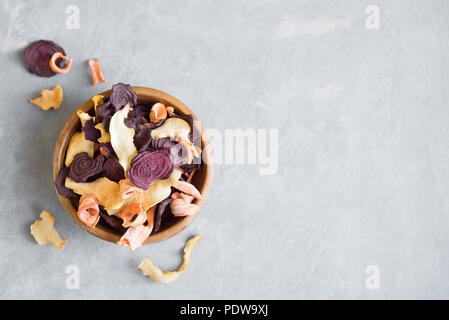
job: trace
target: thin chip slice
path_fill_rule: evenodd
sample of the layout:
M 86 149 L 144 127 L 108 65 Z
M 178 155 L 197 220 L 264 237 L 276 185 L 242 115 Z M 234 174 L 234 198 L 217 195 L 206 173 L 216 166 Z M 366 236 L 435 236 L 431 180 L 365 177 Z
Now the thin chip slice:
M 142 208 L 146 210 L 154 206 L 169 196 L 171 192 L 171 187 L 181 178 L 182 171 L 178 169 L 175 169 L 169 178 L 165 180 L 156 180 L 150 184 L 147 190 L 144 190 L 143 194 L 140 196 Z
M 41 108 L 41 109 L 46 111 L 50 109 L 50 108 L 59 109 L 62 103 L 63 99 L 63 92 L 62 88 L 58 85 L 51 90 L 45 90 L 45 89 L 40 92 L 41 96 L 35 99 L 30 100 L 30 103 L 32 103 L 36 105 Z
M 96 87 L 97 83 L 102 82 L 107 82 L 107 81 L 104 77 L 101 70 L 101 65 L 99 60 L 97 59 L 92 59 L 88 61 L 88 63 L 92 73 L 93 82 L 93 86 Z
M 106 211 L 111 215 L 117 213 L 124 203 L 124 201 L 120 193 L 120 188 L 119 184 L 104 177 L 103 177 L 91 182 L 78 183 L 67 177 L 65 183 L 65 187 L 72 190 L 77 194 L 82 195 L 91 195 L 95 196 L 98 201 L 99 205 L 103 206 Z
M 36 220 L 30 228 L 31 233 L 39 245 L 43 245 L 49 243 L 51 243 L 53 247 L 58 249 L 62 249 L 67 242 L 67 240 L 60 237 L 59 233 L 57 231 L 54 227 L 54 219 L 50 213 L 46 211 L 42 211 L 40 215 L 40 219 Z
M 99 117 L 97 107 L 103 104 L 104 104 L 104 96 L 102 95 L 95 95 L 91 100 L 93 101 L 94 105 L 95 116 L 97 120 L 97 122 L 99 121 Z
M 127 118 L 130 108 L 128 103 L 124 108 L 116 112 L 112 117 L 110 122 L 109 129 L 111 141 L 112 146 L 117 156 L 122 167 L 124 168 L 125 172 L 129 170 L 131 161 L 137 154 L 137 150 L 135 146 L 133 141 L 135 133 L 134 129 L 127 127 L 124 123 L 124 119 Z
M 143 275 L 150 277 L 153 281 L 161 283 L 171 283 L 178 279 L 181 273 L 188 267 L 193 249 L 198 242 L 202 237 L 201 235 L 196 235 L 196 236 L 187 241 L 184 249 L 183 262 L 177 271 L 166 271 L 164 272 L 154 265 L 149 257 L 147 257 L 136 267 L 142 270 Z
M 100 138 L 98 140 L 99 143 L 107 143 L 111 141 L 111 139 L 110 135 L 105 129 L 103 123 L 100 123 L 95 126 L 96 129 L 100 130 L 101 134 Z
M 85 152 L 92 158 L 94 154 L 94 149 L 95 143 L 91 141 L 85 139 L 84 132 L 77 132 L 73 134 L 70 140 L 66 155 L 65 162 L 66 167 L 70 166 L 75 156 L 80 153 Z
M 179 118 L 169 118 L 159 127 L 151 131 L 151 137 L 154 139 L 159 139 L 169 137 L 173 139 L 177 137 L 181 137 L 185 140 L 189 141 L 190 126 L 186 121 Z
M 83 127 L 88 120 L 92 120 L 95 121 L 95 117 L 90 116 L 89 114 L 85 112 L 80 109 L 79 108 L 76 112 L 76 113 L 80 119 L 81 123 L 81 124 Z

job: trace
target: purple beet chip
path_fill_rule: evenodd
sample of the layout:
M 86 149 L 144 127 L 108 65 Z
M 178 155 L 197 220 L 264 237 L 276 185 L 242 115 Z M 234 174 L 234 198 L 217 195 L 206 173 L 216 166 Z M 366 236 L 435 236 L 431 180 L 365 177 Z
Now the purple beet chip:
M 77 196 L 72 190 L 65 187 L 65 180 L 69 173 L 69 167 L 65 167 L 60 170 L 60 171 L 54 183 L 58 193 L 62 196 L 68 198 L 76 197 Z
M 149 186 L 153 181 L 161 179 L 167 179 L 173 171 L 174 167 L 171 159 L 169 150 L 163 149 L 162 150 L 150 151 L 145 151 L 138 154 L 131 162 L 131 168 L 126 172 L 129 179 L 133 184 L 142 189 L 147 190 Z
M 101 136 L 101 131 L 95 128 L 96 123 L 92 120 L 87 120 L 82 128 L 82 130 L 86 139 L 94 142 L 98 142 L 98 138 L 102 137 Z
M 117 157 L 112 157 L 107 159 L 104 163 L 103 168 L 103 175 L 109 179 L 113 181 L 118 182 L 123 179 L 125 179 L 125 173 Z
M 76 182 L 86 182 L 87 179 L 98 174 L 102 171 L 103 167 L 104 157 L 100 154 L 94 158 L 90 158 L 86 152 L 83 152 L 76 155 L 71 163 L 69 172 L 68 176 Z
M 159 231 L 161 225 L 162 217 L 168 205 L 173 200 L 171 199 L 173 198 L 169 197 L 165 199 L 158 204 L 156 210 L 154 220 L 153 234 Z
M 24 51 L 24 56 L 26 64 L 27 69 L 32 73 L 42 77 L 50 77 L 56 74 L 51 68 L 49 63 L 52 57 L 56 52 L 61 52 L 65 57 L 65 52 L 63 48 L 51 41 L 43 40 L 38 40 L 29 45 Z M 56 59 L 56 66 L 62 67 L 63 59 Z
M 128 84 L 120 83 L 113 85 L 111 94 L 109 100 L 112 106 L 114 107 L 115 111 L 119 110 L 129 103 L 131 107 L 137 104 L 137 96 L 132 87 Z

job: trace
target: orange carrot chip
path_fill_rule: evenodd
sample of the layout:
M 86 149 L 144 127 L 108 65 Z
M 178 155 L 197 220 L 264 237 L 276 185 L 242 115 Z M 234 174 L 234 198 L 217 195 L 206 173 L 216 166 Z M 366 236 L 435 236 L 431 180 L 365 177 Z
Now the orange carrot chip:
M 62 239 L 57 231 L 54 227 L 54 219 L 50 213 L 46 211 L 42 211 L 40 215 L 41 219 L 35 221 L 30 227 L 31 233 L 39 245 L 43 245 L 48 243 L 52 244 L 54 248 L 61 249 L 67 243 L 67 239 Z
M 30 100 L 30 103 L 32 103 L 36 105 L 42 109 L 43 110 L 48 110 L 51 108 L 57 109 L 61 106 L 63 99 L 63 92 L 62 88 L 58 85 L 51 90 L 45 90 L 45 89 L 40 92 L 41 96 L 35 99 Z
M 92 74 L 93 82 L 93 86 L 96 87 L 97 83 L 102 82 L 107 82 L 107 81 L 104 77 L 101 70 L 101 64 L 99 60 L 97 59 L 92 59 L 88 61 Z
M 143 274 L 150 277 L 153 281 L 161 283 L 169 283 L 173 282 L 178 279 L 181 273 L 185 271 L 188 266 L 190 262 L 191 256 L 193 249 L 198 242 L 202 237 L 201 235 L 197 235 L 186 242 L 184 249 L 183 262 L 177 271 L 168 271 L 162 272 L 158 267 L 154 265 L 149 257 L 147 257 L 135 268 L 141 269 Z
M 95 115 L 97 122 L 99 122 L 98 109 L 97 111 L 98 106 L 102 105 L 104 102 L 104 96 L 102 95 L 96 95 L 90 100 L 92 100 L 94 104 Z

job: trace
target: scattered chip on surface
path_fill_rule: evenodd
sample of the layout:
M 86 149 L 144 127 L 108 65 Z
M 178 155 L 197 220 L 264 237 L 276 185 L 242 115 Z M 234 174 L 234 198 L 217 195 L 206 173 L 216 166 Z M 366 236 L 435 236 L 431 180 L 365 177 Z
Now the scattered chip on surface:
M 196 236 L 187 241 L 184 250 L 183 262 L 177 271 L 168 271 L 162 272 L 159 268 L 154 265 L 149 257 L 147 257 L 136 267 L 142 270 L 143 275 L 148 276 L 155 282 L 164 283 L 171 283 L 178 279 L 181 273 L 188 267 L 193 249 L 198 242 L 202 237 L 201 235 L 196 235 Z
M 80 153 L 85 152 L 92 158 L 94 154 L 94 149 L 95 143 L 86 139 L 85 140 L 84 132 L 77 132 L 73 134 L 70 140 L 66 155 L 65 162 L 66 167 L 69 167 L 73 160 L 76 155 Z
M 188 123 L 184 120 L 179 118 L 169 118 L 158 128 L 152 130 L 151 135 L 152 139 L 159 139 L 169 137 L 173 139 L 177 137 L 181 137 L 185 140 L 191 141 L 189 139 L 190 127 Z
M 35 221 L 30 227 L 31 233 L 39 245 L 43 245 L 49 243 L 51 243 L 53 247 L 58 249 L 62 249 L 67 242 L 67 240 L 60 237 L 59 233 L 57 231 L 54 227 L 54 219 L 50 213 L 46 211 L 42 211 L 40 215 L 41 219 Z
M 30 100 L 30 103 L 32 103 L 36 105 L 41 108 L 41 109 L 46 111 L 50 109 L 50 108 L 59 109 L 62 103 L 63 99 L 63 92 L 62 88 L 58 85 L 51 90 L 45 90 L 45 89 L 40 92 L 41 96 L 35 99 Z
M 88 63 L 92 73 L 93 85 L 95 88 L 97 84 L 97 83 L 102 82 L 107 82 L 107 81 L 104 77 L 101 70 L 101 64 L 99 60 L 97 59 L 92 59 L 88 61 Z
M 137 150 L 134 144 L 134 137 L 135 133 L 134 129 L 128 128 L 124 123 L 124 119 L 127 118 L 130 108 L 129 104 L 122 109 L 118 111 L 112 116 L 109 127 L 110 137 L 112 146 L 118 158 L 121 165 L 125 171 L 125 172 L 129 170 L 132 159 L 137 155 Z

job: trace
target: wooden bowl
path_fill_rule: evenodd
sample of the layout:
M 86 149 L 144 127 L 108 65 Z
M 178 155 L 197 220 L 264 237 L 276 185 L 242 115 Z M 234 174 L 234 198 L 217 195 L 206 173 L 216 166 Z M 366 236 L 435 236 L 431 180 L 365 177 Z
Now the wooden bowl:
M 210 146 L 210 142 L 205 134 L 202 126 L 200 124 L 201 136 L 201 147 L 203 151 L 203 159 L 201 170 L 195 173 L 193 177 L 192 183 L 201 193 L 203 201 L 197 203 L 202 209 L 208 196 L 212 184 L 214 168 L 213 165 L 213 154 Z M 75 111 L 69 118 L 64 125 L 57 140 L 54 153 L 53 168 L 53 177 L 55 180 L 63 166 L 67 148 L 70 140 L 73 134 L 81 129 L 81 123 Z M 193 114 L 190 109 L 177 99 L 166 93 L 153 89 L 141 87 L 133 87 L 138 97 L 138 104 L 148 104 L 152 105 L 156 102 L 160 102 L 168 106 L 174 107 L 175 113 L 182 114 Z M 61 196 L 56 192 L 60 202 L 69 215 L 81 226 L 90 233 L 104 240 L 115 242 L 119 241 L 121 235 L 106 225 L 99 224 L 94 228 L 87 226 L 79 220 L 76 208 L 69 199 Z M 160 230 L 156 233 L 149 236 L 145 243 L 147 244 L 167 239 L 175 235 L 184 229 L 195 219 L 196 216 L 174 217 L 169 217 L 163 221 Z M 94 102 L 90 99 L 77 109 L 87 112 L 92 111 Z M 110 96 L 111 90 L 101 93 L 106 99 Z M 198 121 L 197 116 L 193 117 Z

